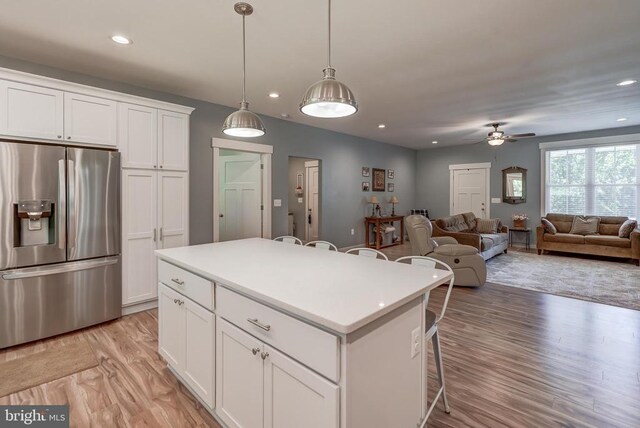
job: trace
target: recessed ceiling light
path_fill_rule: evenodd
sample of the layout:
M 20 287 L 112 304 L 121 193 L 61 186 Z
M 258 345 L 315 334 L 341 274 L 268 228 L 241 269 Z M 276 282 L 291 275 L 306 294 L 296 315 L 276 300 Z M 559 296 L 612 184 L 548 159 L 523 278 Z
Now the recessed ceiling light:
M 632 85 L 636 83 L 638 81 L 629 79 L 630 80 L 625 80 L 618 83 L 617 86 L 627 86 Z
M 384 124 L 379 124 L 378 127 L 379 128 L 381 129 L 386 128 L 386 125 Z
M 438 144 L 438 141 L 432 141 L 432 144 Z
M 625 117 L 621 117 L 623 118 L 619 118 L 618 117 L 617 122 L 622 122 L 627 120 L 627 118 Z
M 112 41 L 118 44 L 125 45 L 127 45 L 132 44 L 132 40 L 124 36 L 120 35 L 113 35 L 111 38 Z
M 275 92 L 271 92 L 270 94 L 269 92 L 269 97 L 272 98 L 279 98 L 280 95 L 279 94 Z

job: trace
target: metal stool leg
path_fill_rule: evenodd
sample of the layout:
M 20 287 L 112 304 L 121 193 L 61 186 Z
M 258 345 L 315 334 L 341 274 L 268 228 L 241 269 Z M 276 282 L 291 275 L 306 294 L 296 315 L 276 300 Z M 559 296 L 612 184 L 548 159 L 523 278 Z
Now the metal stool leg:
M 441 352 L 441 349 L 437 327 L 432 339 L 433 345 L 437 371 L 438 376 L 441 387 L 443 401 L 446 413 L 450 413 L 450 409 L 448 403 L 445 386 L 444 371 Z

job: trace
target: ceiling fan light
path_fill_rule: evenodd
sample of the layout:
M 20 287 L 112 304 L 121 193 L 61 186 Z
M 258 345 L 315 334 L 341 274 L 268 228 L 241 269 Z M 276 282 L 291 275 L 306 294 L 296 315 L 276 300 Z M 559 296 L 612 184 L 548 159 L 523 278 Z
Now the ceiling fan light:
M 357 112 L 358 107 L 353 92 L 344 84 L 335 79 L 335 69 L 328 67 L 323 70 L 324 74 L 323 78 L 309 87 L 306 92 L 300 105 L 300 111 L 305 114 L 310 116 L 324 118 L 337 118 L 349 116 Z
M 499 146 L 503 144 L 504 143 L 504 139 L 498 138 L 492 138 L 488 140 L 488 143 L 493 146 Z
M 261 136 L 265 134 L 266 130 L 262 121 L 256 114 L 248 110 L 248 103 L 242 102 L 240 105 L 240 109 L 230 114 L 225 120 L 223 124 L 222 130 L 224 134 L 237 137 L 249 138 Z

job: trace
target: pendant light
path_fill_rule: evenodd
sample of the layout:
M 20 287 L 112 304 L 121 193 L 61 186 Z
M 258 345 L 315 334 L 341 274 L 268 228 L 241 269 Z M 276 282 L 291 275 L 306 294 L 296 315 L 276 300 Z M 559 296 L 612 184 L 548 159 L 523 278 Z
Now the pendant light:
M 301 112 L 310 116 L 324 118 L 336 118 L 349 116 L 357 112 L 358 106 L 353 93 L 346 85 L 340 82 L 335 79 L 335 69 L 331 67 L 331 0 L 328 0 L 328 38 L 327 67 L 323 70 L 324 76 L 321 80 L 310 86 L 307 90 L 300 105 Z
M 253 8 L 249 3 L 239 2 L 234 5 L 234 10 L 242 16 L 243 46 L 243 76 L 242 99 L 239 110 L 229 115 L 224 122 L 222 129 L 226 135 L 238 137 L 255 137 L 264 135 L 266 131 L 261 119 L 254 113 L 247 109 L 249 105 L 245 98 L 246 86 L 246 53 L 245 30 L 245 17 L 253 13 Z

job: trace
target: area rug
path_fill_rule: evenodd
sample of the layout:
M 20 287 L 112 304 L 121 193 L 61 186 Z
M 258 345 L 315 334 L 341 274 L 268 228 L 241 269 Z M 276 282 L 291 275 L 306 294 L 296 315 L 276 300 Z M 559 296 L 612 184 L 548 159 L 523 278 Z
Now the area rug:
M 487 261 L 487 281 L 520 288 L 627 308 L 640 311 L 640 268 L 626 261 L 610 261 L 566 255 L 547 254 L 541 255 L 515 251 L 511 251 L 506 254 L 499 255 Z
M 97 366 L 99 362 L 89 344 L 84 339 L 73 343 L 56 345 L 55 347 L 14 359 L 0 362 L 0 372 L 1 376 L 0 389 L 0 397 L 39 385 Z

